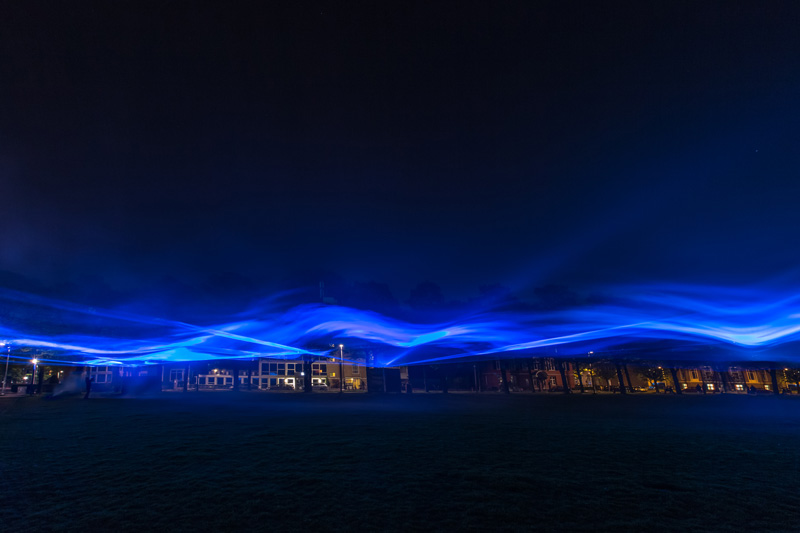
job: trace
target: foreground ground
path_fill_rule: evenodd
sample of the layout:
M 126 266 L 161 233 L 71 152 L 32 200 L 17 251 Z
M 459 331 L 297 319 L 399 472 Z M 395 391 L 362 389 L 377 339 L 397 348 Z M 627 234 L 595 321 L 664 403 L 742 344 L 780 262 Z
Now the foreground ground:
M 290 530 L 518 530 L 522 529 L 692 531 L 800 531 L 800 398 L 728 396 L 456 395 L 367 396 L 188 393 L 143 399 L 15 398 L 0 401 L 0 531 Z

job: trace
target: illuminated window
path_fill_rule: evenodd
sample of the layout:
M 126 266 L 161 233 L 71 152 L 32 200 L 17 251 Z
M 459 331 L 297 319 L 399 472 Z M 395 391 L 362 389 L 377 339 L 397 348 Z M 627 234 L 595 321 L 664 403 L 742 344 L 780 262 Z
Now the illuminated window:
M 312 374 L 315 375 L 322 375 L 327 374 L 327 364 L 321 363 L 313 363 L 312 366 Z
M 682 387 L 683 389 L 687 389 L 688 388 L 688 384 L 686 383 L 682 383 Z
M 735 389 L 739 391 L 740 391 L 744 390 L 744 386 L 741 384 L 735 384 Z
M 771 390 L 771 386 L 769 384 L 765 384 L 764 386 L 765 390 Z
M 707 383 L 707 389 L 710 390 L 714 390 L 715 388 L 714 384 L 710 383 Z

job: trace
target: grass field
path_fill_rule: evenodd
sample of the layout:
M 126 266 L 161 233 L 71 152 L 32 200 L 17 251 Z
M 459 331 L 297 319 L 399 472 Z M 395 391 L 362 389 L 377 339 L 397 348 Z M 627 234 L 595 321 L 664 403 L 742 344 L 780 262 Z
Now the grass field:
M 118 531 L 331 530 L 396 531 L 484 529 L 499 530 L 799 531 L 800 523 L 800 398 L 727 396 L 603 395 L 515 395 L 419 394 L 398 396 L 267 394 L 243 393 L 172 393 L 144 399 L 96 398 L 86 401 L 79 398 L 0 398 L 0 522 L 2 531 Z

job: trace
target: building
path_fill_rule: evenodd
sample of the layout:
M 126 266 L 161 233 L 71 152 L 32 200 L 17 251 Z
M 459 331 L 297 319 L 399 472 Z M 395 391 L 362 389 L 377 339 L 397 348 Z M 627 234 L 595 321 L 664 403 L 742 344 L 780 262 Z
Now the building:
M 164 390 L 174 389 L 193 388 L 199 390 L 226 390 L 239 389 L 271 391 L 285 391 L 302 390 L 305 376 L 304 364 L 310 365 L 312 389 L 318 391 L 339 390 L 341 374 L 344 374 L 343 390 L 366 390 L 366 376 L 363 361 L 344 361 L 340 363 L 338 359 L 328 358 L 315 358 L 310 362 L 282 359 L 261 359 L 241 361 L 231 360 L 200 364 L 171 363 L 163 366 L 163 376 L 162 383 Z

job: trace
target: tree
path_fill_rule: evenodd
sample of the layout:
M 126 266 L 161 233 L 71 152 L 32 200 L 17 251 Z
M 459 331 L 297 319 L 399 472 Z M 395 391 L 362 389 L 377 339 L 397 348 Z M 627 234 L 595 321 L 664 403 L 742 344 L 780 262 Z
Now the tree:
M 539 370 L 535 375 L 536 380 L 538 384 L 540 392 L 543 392 L 543 388 L 548 379 L 548 374 L 543 370 Z
M 622 365 L 623 371 L 624 369 L 624 374 L 627 380 L 628 385 L 628 389 L 631 393 L 635 392 L 633 387 L 632 384 L 628 368 L 628 366 L 627 362 L 623 362 Z
M 730 391 L 730 386 L 728 380 L 728 372 L 729 366 L 726 364 L 718 363 L 715 368 L 720 377 L 721 387 L 721 392 L 726 393 Z
M 800 393 L 800 368 L 786 368 L 784 371 L 785 378 L 788 383 L 794 383 L 799 393 Z
M 607 363 L 602 363 L 598 364 L 594 364 L 594 373 L 600 378 L 605 379 L 608 390 L 611 390 L 611 381 L 616 375 L 616 369 L 611 364 Z
M 563 385 L 563 391 L 565 395 L 571 393 L 566 375 L 566 365 L 568 364 L 565 360 L 557 360 L 557 364 L 559 372 L 561 376 Z
M 532 359 L 531 358 L 527 358 L 527 368 L 528 372 L 531 391 L 533 394 L 535 391 L 535 387 L 534 383 L 535 379 L 533 371 Z
M 583 394 L 585 391 L 584 385 L 582 377 L 582 372 L 588 370 L 588 365 L 585 364 L 584 361 L 575 359 L 572 363 L 573 371 L 576 377 L 578 378 L 580 391 Z
M 662 367 L 648 366 L 642 368 L 639 373 L 645 379 L 654 386 L 656 394 L 659 392 L 658 384 L 661 379 L 663 379 L 663 372 Z
M 773 394 L 780 394 L 779 386 L 777 376 L 777 372 L 776 363 L 768 363 L 768 370 L 770 375 L 772 388 L 773 390 Z
M 681 388 L 677 372 L 677 370 L 674 366 L 670 366 L 669 369 L 672 378 L 674 390 L 676 394 L 682 394 L 682 388 Z
M 619 361 L 615 361 L 614 363 L 617 376 L 619 385 L 619 390 L 621 394 L 626 394 L 626 388 L 622 372 L 622 365 Z
M 500 371 L 501 369 L 502 389 L 503 393 L 510 394 L 509 383 L 508 385 L 507 365 L 505 360 L 499 360 Z

